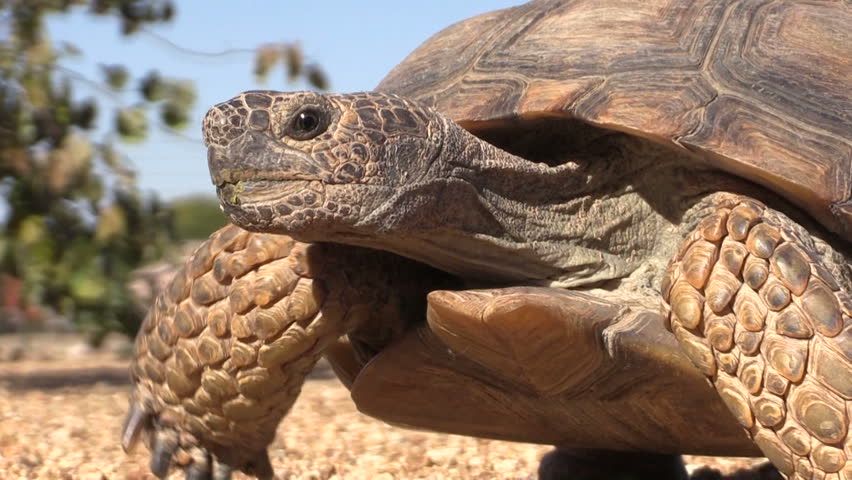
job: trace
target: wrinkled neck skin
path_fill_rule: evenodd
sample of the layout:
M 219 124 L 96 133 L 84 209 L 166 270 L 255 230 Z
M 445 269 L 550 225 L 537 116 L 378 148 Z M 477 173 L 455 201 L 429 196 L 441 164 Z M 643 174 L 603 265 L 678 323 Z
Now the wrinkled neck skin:
M 325 236 L 324 240 L 388 250 L 469 279 L 498 283 L 517 283 L 567 287 L 599 286 L 641 272 L 638 286 L 653 288 L 678 242 L 667 238 L 683 234 L 683 214 L 703 196 L 708 186 L 691 190 L 682 187 L 701 173 L 694 168 L 683 168 L 671 153 L 642 140 L 619 136 L 623 144 L 614 144 L 605 156 L 591 155 L 564 159 L 553 167 L 510 154 L 474 136 L 449 120 L 443 119 L 443 144 L 416 180 L 411 178 L 390 190 L 379 202 L 364 203 L 361 218 L 352 228 Z M 666 184 L 679 186 L 666 190 Z

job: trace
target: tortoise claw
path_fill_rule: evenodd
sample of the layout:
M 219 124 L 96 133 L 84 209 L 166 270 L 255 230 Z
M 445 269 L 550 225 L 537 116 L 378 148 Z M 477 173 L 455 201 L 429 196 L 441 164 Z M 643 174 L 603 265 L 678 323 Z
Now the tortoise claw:
M 122 429 L 121 443 L 123 449 L 126 453 L 138 442 L 139 434 L 150 424 L 150 415 L 143 409 L 141 405 L 134 401 L 132 401 L 129 411 L 124 421 Z
M 178 438 L 176 432 L 172 430 L 159 430 L 153 435 L 152 454 L 150 465 L 151 472 L 160 479 L 166 478 L 170 467 L 172 463 L 172 459 L 178 447 Z
M 185 469 L 185 480 L 212 480 L 212 466 L 211 455 L 205 450 L 199 447 L 192 448 L 191 455 L 192 461 Z
M 215 460 L 215 466 L 213 470 L 213 480 L 231 480 L 232 474 L 232 468 L 228 465 Z
M 212 480 L 212 471 L 208 468 L 203 468 L 193 464 L 186 468 L 185 475 L 185 480 Z

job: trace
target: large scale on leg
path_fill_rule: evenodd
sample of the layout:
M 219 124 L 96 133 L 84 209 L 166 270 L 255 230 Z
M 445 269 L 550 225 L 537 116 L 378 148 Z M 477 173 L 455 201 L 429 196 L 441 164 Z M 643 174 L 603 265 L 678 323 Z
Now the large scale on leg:
M 670 307 L 669 326 L 697 367 L 711 379 L 724 401 L 766 455 L 780 471 L 795 478 L 812 478 L 816 471 L 822 479 L 852 474 L 846 465 L 852 452 L 852 438 L 849 434 L 849 415 L 852 405 L 852 302 L 848 285 L 839 283 L 834 273 L 824 268 L 821 253 L 806 232 L 782 215 L 756 202 L 729 200 L 703 222 L 672 263 L 663 294 Z

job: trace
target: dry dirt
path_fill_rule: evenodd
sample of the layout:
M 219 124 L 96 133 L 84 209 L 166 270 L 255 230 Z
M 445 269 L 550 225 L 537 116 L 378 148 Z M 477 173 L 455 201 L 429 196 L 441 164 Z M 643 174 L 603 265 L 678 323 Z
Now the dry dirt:
M 126 363 L 119 353 L 124 347 L 111 348 L 112 352 L 90 352 L 73 336 L 54 337 L 44 341 L 29 341 L 25 348 L 9 354 L 20 341 L 7 336 L 0 339 L 0 479 L 154 479 L 147 470 L 148 451 L 141 445 L 127 456 L 118 445 L 119 430 L 127 404 L 126 396 L 128 389 Z M 327 367 L 321 366 L 306 385 L 294 409 L 279 430 L 277 438 L 270 451 L 272 463 L 280 479 L 533 479 L 540 458 L 550 447 L 478 439 L 398 429 L 357 413 L 347 393 Z M 761 459 L 686 457 L 694 478 L 720 478 L 715 474 L 700 471 L 703 466 L 719 469 L 730 479 L 761 478 L 758 467 L 765 462 Z

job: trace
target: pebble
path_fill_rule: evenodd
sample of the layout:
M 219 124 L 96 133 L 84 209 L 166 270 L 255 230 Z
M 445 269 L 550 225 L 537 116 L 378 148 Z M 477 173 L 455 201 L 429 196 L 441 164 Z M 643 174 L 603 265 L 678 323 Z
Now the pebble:
M 458 454 L 458 449 L 450 447 L 448 448 L 441 448 L 431 449 L 426 452 L 426 457 L 431 464 L 435 465 L 454 465 L 456 462 L 456 457 Z

